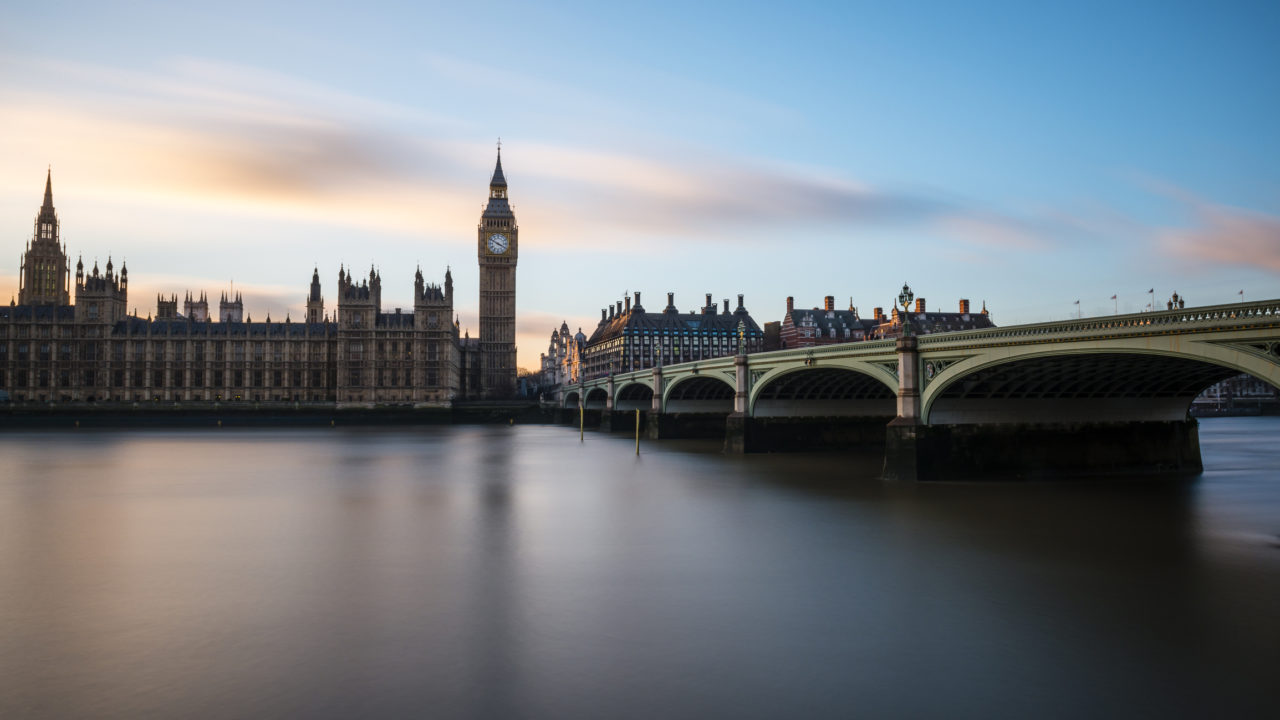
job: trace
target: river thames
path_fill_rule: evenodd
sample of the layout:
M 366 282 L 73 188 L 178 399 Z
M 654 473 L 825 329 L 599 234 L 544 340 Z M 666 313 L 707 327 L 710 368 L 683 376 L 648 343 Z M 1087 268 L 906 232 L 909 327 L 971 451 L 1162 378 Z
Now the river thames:
M 467 426 L 418 428 L 13 432 L 0 435 L 0 717 L 213 718 L 408 716 L 437 718 L 1264 717 L 1280 704 L 1280 418 L 1224 418 L 1201 421 L 1205 474 L 1182 481 L 882 485 L 878 455 L 838 453 L 725 457 L 714 442 L 647 441 L 636 458 L 631 438 L 545 426 Z

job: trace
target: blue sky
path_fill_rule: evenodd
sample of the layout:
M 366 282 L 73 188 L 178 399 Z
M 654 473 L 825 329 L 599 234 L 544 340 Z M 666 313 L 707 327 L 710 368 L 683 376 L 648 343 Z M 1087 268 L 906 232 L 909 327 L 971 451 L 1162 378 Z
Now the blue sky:
M 299 312 L 312 267 L 318 265 L 331 306 L 339 263 L 382 271 L 385 304 L 408 306 L 415 263 L 437 281 L 452 266 L 462 325 L 476 329 L 475 227 L 499 136 L 521 231 L 519 298 L 520 362 L 532 366 L 554 323 L 592 326 L 602 306 L 638 289 L 652 306 L 673 290 L 682 309 L 742 293 L 758 321 L 781 318 L 788 294 L 810 307 L 830 294 L 865 311 L 888 303 L 905 280 L 935 308 L 953 308 L 960 297 L 987 302 L 998 324 L 1040 321 L 1085 314 L 1136 311 L 1177 291 L 1197 305 L 1280 296 L 1280 85 L 1280 7 L 1273 3 L 655 3 L 620 5 L 590 3 L 220 4 L 44 2 L 0 10 L 0 230 L 11 248 L 0 268 L 0 294 L 16 293 L 17 260 L 41 196 L 45 166 L 53 164 L 55 196 L 69 250 L 87 260 L 129 259 L 132 307 L 153 312 L 155 293 L 241 288 L 254 318 Z

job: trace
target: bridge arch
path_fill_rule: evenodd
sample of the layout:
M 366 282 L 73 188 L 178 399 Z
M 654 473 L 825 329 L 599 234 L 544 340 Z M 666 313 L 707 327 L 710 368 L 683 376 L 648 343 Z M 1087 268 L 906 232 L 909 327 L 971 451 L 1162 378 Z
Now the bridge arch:
M 652 406 L 653 389 L 650 381 L 643 381 L 637 380 L 623 383 L 616 389 L 614 404 L 614 410 L 650 410 Z
M 587 389 L 586 392 L 583 405 L 585 409 L 606 409 L 608 398 L 608 391 L 603 387 L 598 386 Z
M 895 377 L 885 369 L 863 362 L 828 362 L 818 366 L 798 365 L 779 367 L 767 372 L 754 382 L 749 397 L 749 414 L 754 417 L 787 416 L 830 417 L 835 416 L 870 417 L 892 417 L 895 413 L 897 382 Z
M 576 408 L 579 404 L 579 400 L 580 396 L 578 390 L 574 389 L 569 391 L 564 394 L 561 407 L 564 408 Z
M 1000 348 L 950 365 L 927 384 L 922 393 L 922 419 L 926 424 L 1027 423 L 1185 420 L 1191 403 L 1208 386 L 1244 371 L 1280 388 L 1280 363 L 1230 346 L 1178 337 L 1163 337 Z
M 684 375 L 673 379 L 664 390 L 662 408 L 666 413 L 732 413 L 736 389 L 730 381 L 718 373 Z

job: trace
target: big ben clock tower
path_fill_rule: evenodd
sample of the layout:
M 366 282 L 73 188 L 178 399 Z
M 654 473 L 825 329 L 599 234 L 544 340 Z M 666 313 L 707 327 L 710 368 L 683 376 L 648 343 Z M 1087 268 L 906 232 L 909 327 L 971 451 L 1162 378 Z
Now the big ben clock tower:
M 482 214 L 478 229 L 479 293 L 479 328 L 480 394 L 488 399 L 514 396 L 517 376 L 515 336 L 516 292 L 516 267 L 518 255 L 518 228 L 507 198 L 507 184 L 502 170 L 499 144 L 497 164 L 490 183 L 488 204 Z

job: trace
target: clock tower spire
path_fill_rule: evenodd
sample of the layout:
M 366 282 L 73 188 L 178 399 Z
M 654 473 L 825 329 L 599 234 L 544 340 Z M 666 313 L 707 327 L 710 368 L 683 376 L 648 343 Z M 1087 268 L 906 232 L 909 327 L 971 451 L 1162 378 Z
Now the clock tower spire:
M 483 397 L 494 398 L 510 397 L 514 394 L 516 385 L 515 313 L 516 309 L 516 267 L 518 255 L 518 227 L 507 197 L 507 184 L 501 162 L 501 144 L 499 140 L 496 166 L 489 184 L 489 197 L 478 227 L 479 296 L 479 329 L 480 392 Z

